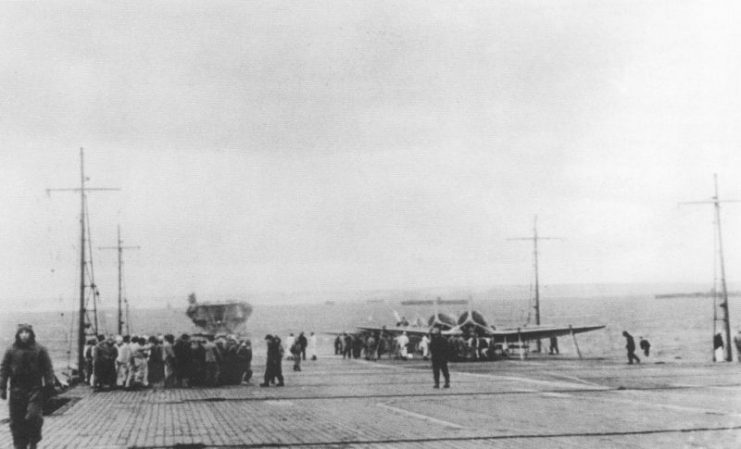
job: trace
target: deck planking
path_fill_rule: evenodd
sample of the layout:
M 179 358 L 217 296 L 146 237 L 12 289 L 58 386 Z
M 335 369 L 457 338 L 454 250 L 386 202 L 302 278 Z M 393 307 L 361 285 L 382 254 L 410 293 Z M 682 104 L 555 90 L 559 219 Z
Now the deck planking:
M 451 364 L 453 388 L 434 390 L 428 362 L 343 360 L 332 355 L 303 363 L 303 372 L 291 372 L 291 362 L 284 362 L 285 387 L 259 388 L 262 366 L 256 364 L 253 384 L 233 387 L 94 392 L 82 385 L 62 394 L 75 401 L 45 418 L 43 448 L 239 448 L 281 447 L 294 448 L 440 448 L 447 447 L 484 448 L 629 448 L 738 447 L 741 439 L 741 364 L 679 363 L 629 365 L 607 360 L 536 356 L 523 361 Z M 0 447 L 12 447 L 8 424 L 0 427 Z

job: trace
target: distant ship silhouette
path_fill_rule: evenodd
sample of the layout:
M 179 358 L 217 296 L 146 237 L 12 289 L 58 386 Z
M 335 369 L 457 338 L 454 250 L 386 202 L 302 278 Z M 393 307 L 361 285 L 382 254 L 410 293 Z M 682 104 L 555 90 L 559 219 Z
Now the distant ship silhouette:
M 235 334 L 244 333 L 246 330 L 246 323 L 252 312 L 252 306 L 246 302 L 240 301 L 226 301 L 215 303 L 199 303 L 194 293 L 188 296 L 189 305 L 186 314 L 196 326 L 202 329 L 209 334 L 216 334 L 220 333 Z

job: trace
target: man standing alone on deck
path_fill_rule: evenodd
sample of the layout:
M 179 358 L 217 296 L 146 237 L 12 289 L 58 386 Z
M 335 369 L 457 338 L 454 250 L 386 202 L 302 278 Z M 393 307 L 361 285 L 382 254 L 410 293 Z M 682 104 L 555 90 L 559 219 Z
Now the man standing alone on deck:
M 450 388 L 450 377 L 447 363 L 449 358 L 449 349 L 447 340 L 442 336 L 439 328 L 433 328 L 429 347 L 431 355 L 434 383 L 434 388 L 439 388 L 440 372 L 441 370 L 445 381 L 444 388 Z
M 627 331 L 623 331 L 623 335 L 626 339 L 626 347 L 628 360 L 628 364 L 633 364 L 633 359 L 640 365 L 640 360 L 635 354 L 635 350 L 636 348 L 634 339 Z
M 26 448 L 35 449 L 42 438 L 41 433 L 43 423 L 42 412 L 45 396 L 53 394 L 54 382 L 54 374 L 50 358 L 46 349 L 35 342 L 35 335 L 31 325 L 23 324 L 18 327 L 15 339 L 15 343 L 7 350 L 0 366 L 0 398 L 7 399 L 7 384 L 10 379 L 10 427 L 15 448 Z

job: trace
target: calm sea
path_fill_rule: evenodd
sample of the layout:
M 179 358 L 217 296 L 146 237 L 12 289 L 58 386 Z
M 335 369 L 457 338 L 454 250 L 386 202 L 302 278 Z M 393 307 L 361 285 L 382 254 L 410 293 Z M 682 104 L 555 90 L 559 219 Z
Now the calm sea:
M 652 344 L 651 362 L 681 363 L 686 362 L 708 362 L 712 360 L 713 308 L 712 299 L 700 298 L 656 299 L 651 296 L 627 296 L 616 298 L 562 298 L 541 300 L 541 323 L 558 325 L 606 324 L 606 329 L 577 336 L 579 348 L 585 357 L 595 357 L 621 361 L 625 358 L 623 330 L 627 330 L 638 340 L 639 335 L 647 338 Z M 319 336 L 319 354 L 331 354 L 333 337 L 328 333 L 352 330 L 354 325 L 394 325 L 394 311 L 412 321 L 419 317 L 426 320 L 432 313 L 431 306 L 403 306 L 398 303 L 340 302 L 334 304 L 256 305 L 248 323 L 248 332 L 253 341 L 258 363 L 265 349 L 263 339 L 267 333 L 277 333 L 285 338 L 290 332 L 316 332 Z M 14 312 L 5 314 L 0 319 L 0 344 L 5 347 L 11 343 L 17 322 L 27 322 L 33 324 L 38 340 L 49 348 L 56 368 L 63 369 L 76 361 L 74 314 L 54 312 Z M 184 304 L 182 309 L 136 309 L 131 312 L 131 333 L 151 335 L 166 333 L 177 334 L 196 331 L 187 317 Z M 475 301 L 474 308 L 484 314 L 490 324 L 497 326 L 519 326 L 526 321 L 529 306 L 526 300 Z M 732 335 L 740 329 L 735 323 L 741 322 L 741 309 L 738 298 L 731 298 Z M 115 330 L 115 311 L 104 311 L 99 315 L 102 329 Z M 570 337 L 561 337 L 560 344 L 561 354 L 574 356 L 576 352 Z M 450 307 L 441 307 L 440 311 L 458 316 L 467 306 L 457 305 Z

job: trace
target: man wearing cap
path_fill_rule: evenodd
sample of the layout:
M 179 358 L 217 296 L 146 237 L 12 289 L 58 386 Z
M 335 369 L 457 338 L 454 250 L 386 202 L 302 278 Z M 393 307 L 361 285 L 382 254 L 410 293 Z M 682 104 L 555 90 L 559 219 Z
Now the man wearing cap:
M 15 448 L 28 448 L 35 449 L 41 438 L 41 431 L 43 423 L 42 413 L 44 397 L 53 394 L 54 382 L 54 375 L 51 361 L 46 349 L 35 342 L 35 334 L 31 325 L 22 324 L 18 326 L 13 345 L 6 351 L 0 366 L 0 398 L 7 399 L 7 387 L 10 380 L 10 398 L 9 402 L 10 416 L 10 427 Z

